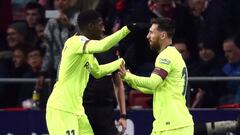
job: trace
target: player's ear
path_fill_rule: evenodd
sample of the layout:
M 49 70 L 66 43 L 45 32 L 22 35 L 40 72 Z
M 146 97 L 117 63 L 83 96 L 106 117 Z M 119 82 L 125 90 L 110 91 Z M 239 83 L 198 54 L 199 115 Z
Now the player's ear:
M 162 40 L 166 38 L 166 32 L 161 32 L 161 36 L 160 37 Z

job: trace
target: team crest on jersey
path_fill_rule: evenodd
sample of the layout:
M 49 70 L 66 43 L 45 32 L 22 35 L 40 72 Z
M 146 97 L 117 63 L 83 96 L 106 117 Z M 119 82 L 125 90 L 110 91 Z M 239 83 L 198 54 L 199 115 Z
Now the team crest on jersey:
M 88 38 L 84 37 L 80 37 L 80 40 L 83 42 L 85 42 L 89 40 Z
M 84 66 L 90 73 L 90 68 L 91 70 L 89 62 L 86 62 Z
M 166 59 L 160 59 L 160 63 L 169 65 L 170 64 L 170 60 Z

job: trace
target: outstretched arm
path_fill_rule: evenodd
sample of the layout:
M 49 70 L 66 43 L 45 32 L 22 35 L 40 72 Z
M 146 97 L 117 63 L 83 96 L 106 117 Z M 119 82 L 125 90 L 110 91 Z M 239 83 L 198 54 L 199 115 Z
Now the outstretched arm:
M 128 34 L 131 32 L 129 30 L 126 26 L 124 27 L 118 31 L 109 36 L 106 37 L 101 40 L 90 40 L 86 41 L 86 43 L 84 45 L 83 49 L 83 53 L 90 53 L 90 54 L 94 53 L 98 53 L 106 51 L 111 48 L 115 45 Z
M 114 61 L 107 64 L 99 65 L 99 64 L 95 57 L 92 57 L 92 59 L 90 65 L 91 69 L 91 73 L 94 77 L 98 79 L 117 70 L 124 61 L 121 57 L 120 59 Z
M 134 23 L 130 24 L 127 24 L 129 25 L 125 26 L 121 29 L 109 36 L 108 36 L 101 40 L 90 40 L 85 43 L 83 49 L 83 53 L 98 53 L 103 52 L 109 49 L 115 45 L 122 39 L 131 32 L 137 32 L 138 30 L 145 29 L 149 27 L 149 25 L 144 23 Z
M 164 70 L 156 68 L 154 70 L 150 77 L 145 77 L 137 76 L 126 71 L 125 66 L 126 65 L 122 64 L 119 70 L 119 73 L 122 78 L 131 86 L 132 86 L 136 89 L 141 91 L 145 93 L 154 93 L 150 91 L 152 91 L 156 89 L 161 83 L 166 76 L 167 76 L 167 72 L 164 71 Z
M 134 84 L 129 84 L 128 82 L 129 86 L 130 86 L 136 90 L 137 90 L 145 94 L 153 94 L 153 90 L 146 88 L 138 86 Z
M 139 88 L 145 88 L 140 90 L 145 90 L 143 91 L 147 90 L 149 92 L 151 90 L 155 90 L 160 83 L 162 82 L 162 78 L 159 76 L 153 73 L 152 73 L 150 77 L 143 77 L 132 74 L 128 72 L 127 72 L 125 76 L 124 78 L 123 76 L 124 81 L 125 81 L 129 84 Z

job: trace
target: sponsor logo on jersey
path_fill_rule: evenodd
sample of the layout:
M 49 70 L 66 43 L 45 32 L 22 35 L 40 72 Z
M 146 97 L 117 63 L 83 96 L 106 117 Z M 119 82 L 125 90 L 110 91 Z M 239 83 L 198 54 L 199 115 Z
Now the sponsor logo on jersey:
M 170 64 L 170 60 L 166 59 L 160 59 L 160 63 L 169 65 Z

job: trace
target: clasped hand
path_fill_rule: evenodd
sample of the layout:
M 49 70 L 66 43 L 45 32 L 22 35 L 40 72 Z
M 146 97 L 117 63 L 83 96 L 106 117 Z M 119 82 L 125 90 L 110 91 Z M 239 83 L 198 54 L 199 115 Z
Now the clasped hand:
M 125 67 L 125 63 L 123 62 L 120 66 L 118 74 L 119 74 L 121 78 L 124 78 L 126 74 L 127 71 Z

